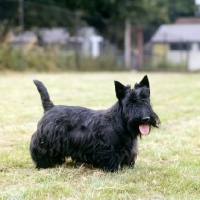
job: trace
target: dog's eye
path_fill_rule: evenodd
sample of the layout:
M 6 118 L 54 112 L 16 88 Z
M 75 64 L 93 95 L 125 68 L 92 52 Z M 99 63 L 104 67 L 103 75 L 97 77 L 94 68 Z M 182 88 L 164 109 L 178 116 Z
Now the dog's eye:
M 134 105 L 132 104 L 136 103 L 137 99 L 136 98 L 132 98 L 131 100 L 130 98 L 129 105 Z
M 144 100 L 148 98 L 148 95 L 146 94 L 141 94 L 141 99 Z
M 132 92 L 130 96 L 130 99 L 128 99 L 132 102 L 136 102 L 137 100 L 137 94 Z

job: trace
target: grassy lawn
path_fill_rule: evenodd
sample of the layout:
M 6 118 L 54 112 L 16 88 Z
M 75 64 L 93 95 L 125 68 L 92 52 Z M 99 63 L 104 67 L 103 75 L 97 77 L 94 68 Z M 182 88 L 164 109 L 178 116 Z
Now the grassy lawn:
M 161 126 L 158 130 L 154 129 L 149 135 L 139 140 L 139 153 L 135 168 L 126 168 L 116 173 L 105 173 L 100 170 L 83 165 L 78 166 L 73 164 L 70 159 L 61 167 L 39 171 L 35 169 L 29 154 L 29 145 L 31 137 L 43 112 L 38 91 L 32 81 L 32 77 L 42 81 L 47 87 L 53 102 L 57 104 L 78 105 L 96 109 L 108 108 L 116 101 L 113 81 L 117 80 L 125 84 L 129 84 L 133 85 L 141 80 L 145 73 L 84 73 L 40 74 L 14 74 L 0 74 L 0 97 L 1 101 L 0 106 L 0 199 L 5 199 L 18 200 L 23 199 L 32 200 L 59 199 L 64 200 L 68 199 L 73 200 L 83 199 L 88 200 L 108 199 L 137 200 L 165 200 L 172 199 L 176 200 L 183 199 L 187 200 L 200 199 L 200 74 L 152 73 L 148 73 L 151 90 L 151 101 L 154 109 L 161 119 Z

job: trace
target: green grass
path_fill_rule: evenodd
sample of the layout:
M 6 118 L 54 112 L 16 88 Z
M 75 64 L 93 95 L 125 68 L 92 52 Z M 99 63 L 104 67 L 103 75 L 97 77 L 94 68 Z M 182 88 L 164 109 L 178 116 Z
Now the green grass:
M 116 101 L 113 80 L 118 80 L 125 84 L 133 84 L 140 81 L 145 73 L 86 73 L 28 74 L 30 73 L 17 74 L 5 73 L 0 75 L 0 95 L 1 99 L 0 110 L 0 199 L 4 199 L 19 200 L 24 199 L 29 200 L 47 200 L 58 199 L 62 200 L 95 199 L 106 199 L 163 200 L 195 200 L 200 198 L 200 80 L 200 74 L 156 73 L 148 73 L 151 89 L 151 101 L 154 109 L 160 117 L 162 123 L 160 129 L 155 129 L 147 136 L 139 140 L 139 154 L 137 159 L 135 168 L 126 168 L 116 173 L 105 173 L 100 170 L 83 165 L 76 165 L 68 158 L 67 163 L 60 167 L 39 171 L 35 169 L 29 154 L 29 145 L 31 136 L 35 130 L 39 119 L 41 118 L 43 112 L 39 95 L 36 88 L 32 82 L 33 77 L 44 82 L 49 91 L 52 101 L 56 104 L 79 105 L 95 109 L 108 108 Z

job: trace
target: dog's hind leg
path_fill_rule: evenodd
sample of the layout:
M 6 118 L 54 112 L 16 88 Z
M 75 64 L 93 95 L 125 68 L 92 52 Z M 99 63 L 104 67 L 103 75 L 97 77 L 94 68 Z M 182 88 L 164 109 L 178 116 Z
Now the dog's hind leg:
M 50 158 L 51 162 L 53 166 L 58 165 L 60 165 L 64 163 L 65 161 L 65 155 L 64 157 L 61 153 L 55 152 L 54 153 Z
M 40 169 L 41 168 L 49 168 L 54 167 L 54 165 L 49 157 L 42 155 L 37 152 L 36 154 L 36 152 L 33 148 L 30 153 L 31 153 L 32 160 L 35 162 L 36 166 L 36 168 Z
M 36 164 L 36 168 L 50 168 L 54 166 L 54 164 L 50 156 L 50 151 L 48 147 L 49 146 L 46 146 L 44 142 L 40 141 L 42 140 L 38 138 L 36 133 L 34 134 L 33 134 L 30 145 L 30 152 L 32 159 L 35 163 Z
M 30 151 L 31 155 L 31 156 L 36 165 L 36 168 L 51 168 L 57 166 L 55 165 L 60 165 L 64 163 L 65 161 L 65 157 L 59 153 L 54 151 L 53 152 L 53 153 L 48 150 L 39 148 L 34 148 L 33 145 Z

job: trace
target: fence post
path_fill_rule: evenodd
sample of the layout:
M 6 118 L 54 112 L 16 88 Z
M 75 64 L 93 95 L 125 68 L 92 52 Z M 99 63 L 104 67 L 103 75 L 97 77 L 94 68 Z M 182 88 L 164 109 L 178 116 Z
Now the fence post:
M 130 20 L 127 18 L 125 21 L 125 31 L 124 38 L 125 44 L 124 42 L 125 46 L 125 65 L 126 69 L 131 70 L 131 27 Z
M 19 58 L 19 65 L 21 66 L 19 66 L 21 70 L 24 70 L 23 55 L 23 39 L 24 23 L 24 0 L 19 0 L 19 11 L 18 9 L 19 15 L 19 40 L 20 44 L 18 45 L 20 45 Z
M 79 71 L 81 68 L 80 61 L 80 57 L 78 43 L 78 36 L 79 22 L 79 17 L 78 13 L 75 12 L 75 61 L 76 69 Z
M 143 32 L 141 27 L 138 27 L 137 30 L 137 39 L 138 53 L 138 70 L 142 70 L 143 66 Z

